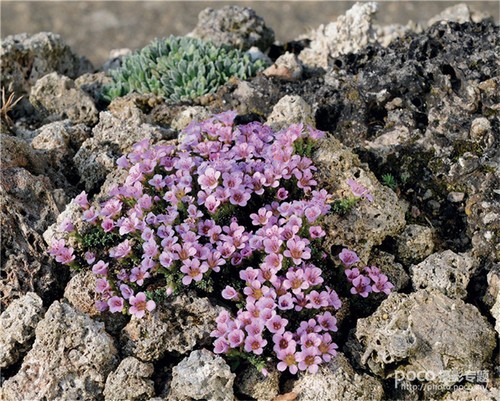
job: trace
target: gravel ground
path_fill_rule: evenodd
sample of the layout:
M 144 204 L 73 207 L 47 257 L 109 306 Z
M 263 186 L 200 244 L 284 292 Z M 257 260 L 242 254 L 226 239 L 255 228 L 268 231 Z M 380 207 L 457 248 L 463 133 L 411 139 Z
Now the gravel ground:
M 207 7 L 220 8 L 227 4 L 238 4 L 251 6 L 275 30 L 277 39 L 281 41 L 288 41 L 305 32 L 306 28 L 316 28 L 319 24 L 330 22 L 350 8 L 356 2 L 346 1 L 325 2 L 309 1 L 292 2 L 288 1 L 279 2 L 269 1 L 232 2 L 142 1 L 70 1 L 66 2 L 52 1 L 29 2 L 25 1 L 1 1 L 1 37 L 22 32 L 33 33 L 44 31 L 59 33 L 76 52 L 87 57 L 98 67 L 106 60 L 111 49 L 127 47 L 133 49 L 142 47 L 155 38 L 173 34 L 186 34 L 196 26 L 198 12 Z M 380 24 L 401 23 L 405 24 L 410 20 L 417 22 L 424 22 L 444 9 L 460 2 L 442 1 L 411 1 L 407 2 L 380 2 L 378 20 Z M 498 1 L 465 1 L 474 9 L 488 13 L 498 21 L 500 19 Z

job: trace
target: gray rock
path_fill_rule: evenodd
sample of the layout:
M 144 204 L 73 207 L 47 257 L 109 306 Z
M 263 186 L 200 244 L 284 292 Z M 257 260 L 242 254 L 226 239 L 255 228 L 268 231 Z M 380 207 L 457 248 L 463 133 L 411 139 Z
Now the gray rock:
M 78 88 L 73 80 L 63 75 L 53 72 L 39 79 L 31 89 L 29 100 L 39 111 L 44 116 L 52 120 L 59 120 L 68 118 L 76 124 L 81 123 L 92 125 L 98 122 L 98 112 L 95 106 L 93 99 L 82 90 Z
M 413 263 L 417 263 L 421 261 L 432 253 L 434 249 L 433 231 L 431 228 L 415 224 L 411 224 L 406 226 L 405 230 L 396 238 L 396 252 L 399 260 L 406 265 Z
M 95 307 L 95 301 L 96 297 L 95 288 L 95 276 L 91 271 L 88 271 L 75 274 L 65 287 L 64 296 L 73 307 L 78 311 L 86 314 L 92 317 L 98 316 L 100 314 Z
M 2 329 L 2 336 L 0 336 L 0 368 L 5 368 L 17 362 L 20 356 L 27 351 L 31 344 L 31 341 L 35 334 L 35 329 L 38 323 L 43 317 L 44 310 L 41 298 L 34 293 L 30 292 L 25 295 L 13 301 L 5 311 L 0 316 L 0 326 Z
M 381 383 L 376 379 L 366 374 L 360 375 L 355 372 L 347 359 L 342 353 L 338 353 L 336 357 L 330 362 L 321 366 L 316 374 L 308 374 L 300 373 L 298 379 L 295 383 L 292 391 L 298 394 L 296 401 L 307 401 L 311 400 L 332 401 L 379 401 L 383 399 L 384 393 Z
M 217 45 L 231 45 L 246 51 L 254 45 L 265 51 L 274 41 L 274 32 L 266 26 L 264 20 L 259 16 L 251 8 L 232 5 L 227 5 L 218 10 L 207 8 L 199 13 L 197 26 L 189 36 L 211 41 Z
M 133 357 L 126 357 L 120 364 L 116 370 L 107 377 L 104 392 L 105 401 L 133 401 L 144 400 L 155 395 L 154 384 L 151 379 L 154 369 L 153 365 L 148 363 L 144 363 Z
M 111 49 L 109 55 L 108 59 L 103 65 L 102 69 L 105 73 L 113 69 L 117 69 L 121 67 L 123 58 L 128 55 L 132 54 L 132 50 L 128 48 L 121 48 L 119 49 Z
M 210 117 L 210 113 L 205 107 L 199 106 L 191 106 L 183 110 L 172 120 L 171 127 L 177 131 L 181 131 L 187 127 L 192 121 L 196 121 L 200 122 Z
M 477 384 L 470 387 L 458 389 L 448 394 L 442 398 L 442 401 L 498 401 L 500 398 L 500 389 L 493 387 L 488 389 L 483 386 Z
M 266 122 L 266 124 L 277 130 L 294 123 L 303 123 L 306 125 L 310 125 L 314 126 L 314 115 L 310 105 L 308 105 L 302 97 L 295 95 L 287 95 L 282 97 L 274 107 Z
M 76 55 L 57 33 L 41 32 L 33 35 L 24 33 L 16 35 L 8 36 L 2 40 L 0 56 L 1 85 L 9 93 L 15 92 L 16 96 L 28 95 L 31 88 L 39 78 L 52 72 L 57 72 L 73 79 L 84 73 L 92 71 L 92 67 L 89 61 Z M 25 96 L 16 109 L 24 108 L 30 110 L 30 104 Z
M 486 305 L 490 307 L 490 312 L 495 320 L 495 329 L 500 336 L 500 265 L 495 265 L 492 269 L 487 276 L 488 289 L 483 299 Z
M 144 139 L 158 140 L 163 139 L 167 139 L 173 136 L 171 132 L 149 124 L 143 123 L 141 119 L 140 110 L 136 113 L 128 118 L 121 116 L 122 118 L 116 116 L 109 112 L 104 112 L 100 113 L 99 123 L 92 130 L 93 137 L 84 142 L 74 158 L 74 162 L 87 191 L 95 190 L 104 181 L 106 177 L 115 167 L 115 162 L 121 155 L 130 151 L 133 144 Z
M 355 53 L 367 46 L 368 44 L 376 42 L 376 38 L 375 31 L 372 25 L 373 16 L 377 10 L 377 3 L 369 2 L 367 3 L 357 3 L 343 15 L 338 17 L 337 21 L 324 25 L 320 25 L 318 29 L 312 32 L 309 36 L 311 40 L 310 47 L 303 50 L 299 55 L 300 60 L 306 65 L 310 66 L 326 68 L 330 66 L 332 59 L 342 54 Z
M 80 76 L 75 80 L 76 87 L 80 89 L 92 98 L 92 99 L 96 105 L 103 105 L 102 91 L 104 86 L 112 82 L 112 78 L 104 72 L 98 72 L 96 73 L 87 73 Z
M 53 261 L 49 258 L 46 251 L 47 247 L 42 237 L 42 233 L 54 222 L 68 200 L 62 190 L 54 188 L 49 179 L 45 176 L 40 174 L 36 175 L 23 168 L 13 167 L 2 170 L 2 185 L 0 185 L 0 195 L 2 199 L 0 206 L 0 218 L 2 222 L 2 235 L 1 239 L 2 251 L 1 265 L 2 275 L 0 282 L 1 301 L 4 306 L 8 305 L 12 300 L 28 292 L 35 292 L 47 302 L 52 301 L 55 294 L 62 290 L 67 278 L 67 269 L 60 266 L 55 268 Z M 4 147 L 1 152 L 3 157 L 6 149 Z
M 49 308 L 44 318 L 38 325 L 36 329 L 36 339 L 33 347 L 26 356 L 18 373 L 3 383 L 0 395 L 4 401 L 43 400 L 65 400 L 72 401 L 78 399 L 103 400 L 102 394 L 106 377 L 118 364 L 117 352 L 113 340 L 104 330 L 104 325 L 93 321 L 90 317 L 75 310 L 68 305 L 56 301 Z
M 185 354 L 190 351 L 197 345 L 210 344 L 209 333 L 215 328 L 215 320 L 221 310 L 221 307 L 214 307 L 207 298 L 198 298 L 190 294 L 178 296 L 171 302 L 157 308 L 157 310 L 141 319 L 132 319 L 122 332 L 121 337 L 122 349 L 126 355 L 132 355 L 144 361 L 156 361 L 162 358 L 166 352 L 174 352 Z
M 282 55 L 269 67 L 263 71 L 263 74 L 269 77 L 276 77 L 287 80 L 297 80 L 301 78 L 303 73 L 303 68 L 302 64 L 298 58 L 294 53 L 287 52 Z
M 210 401 L 233 401 L 234 397 L 233 392 L 233 384 L 235 376 L 222 358 L 205 349 L 193 351 L 190 355 L 182 360 L 178 365 L 173 368 L 173 376 L 170 388 L 169 400 L 176 401 L 182 401 L 190 399 L 198 400 L 203 399 Z
M 275 367 L 268 369 L 268 374 L 265 376 L 253 366 L 248 366 L 240 375 L 236 377 L 236 381 L 235 385 L 239 392 L 242 394 L 258 401 L 270 401 L 279 394 L 280 388 L 279 390 L 280 372 Z
M 433 254 L 417 265 L 411 265 L 410 270 L 414 289 L 436 289 L 451 298 L 457 298 L 464 299 L 467 295 L 467 287 L 471 277 L 477 267 L 477 261 L 469 255 L 464 253 L 457 254 L 450 250 Z
M 458 378 L 446 374 L 450 369 L 463 375 L 467 371 L 475 371 L 487 369 L 495 346 L 495 335 L 488 322 L 475 307 L 460 300 L 451 299 L 436 290 L 420 290 L 409 295 L 393 293 L 383 302 L 375 313 L 367 318 L 358 320 L 355 336 L 363 347 L 361 362 L 374 373 L 384 378 L 394 377 L 396 371 L 400 377 L 408 372 L 430 372 L 429 381 L 447 386 L 455 384 Z
M 43 125 L 40 129 L 36 131 L 36 135 L 31 142 L 31 146 L 35 149 L 45 151 L 50 153 L 61 162 L 61 158 L 73 157 L 76 151 L 86 139 L 90 138 L 90 128 L 83 124 L 73 125 L 69 119 L 64 121 L 59 121 Z
M 427 23 L 430 26 L 438 22 L 446 22 L 448 21 L 460 23 L 473 22 L 478 23 L 484 19 L 490 17 L 487 14 L 476 11 L 472 9 L 465 3 L 461 3 L 447 8 L 440 13 L 431 18 Z
M 373 197 L 374 201 L 361 200 L 349 211 L 344 215 L 333 213 L 328 214 L 324 220 L 324 228 L 327 233 L 325 244 L 325 249 L 329 249 L 333 246 L 339 246 L 348 247 L 356 251 L 363 263 L 367 263 L 372 247 L 380 245 L 387 236 L 395 236 L 404 228 L 407 205 L 399 200 L 394 192 L 387 187 L 380 184 L 376 178 L 351 150 L 332 137 L 328 137 L 319 141 L 317 150 L 312 158 L 318 169 L 317 174 L 319 185 L 333 195 L 334 199 L 343 199 L 351 197 L 352 193 L 347 183 L 347 179 L 354 179 L 367 188 Z

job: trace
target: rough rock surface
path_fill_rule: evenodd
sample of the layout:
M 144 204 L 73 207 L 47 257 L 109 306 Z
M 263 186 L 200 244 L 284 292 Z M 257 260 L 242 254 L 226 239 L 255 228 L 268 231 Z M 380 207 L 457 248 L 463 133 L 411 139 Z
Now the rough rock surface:
M 417 265 L 411 265 L 410 270 L 414 289 L 435 289 L 440 291 L 451 298 L 457 298 L 464 299 L 467 295 L 467 287 L 471 277 L 477 267 L 477 261 L 467 254 L 457 254 L 450 250 L 447 250 L 442 252 L 433 254 Z
M 280 373 L 276 368 L 268 369 L 268 374 L 265 376 L 254 367 L 249 365 L 241 374 L 236 377 L 235 387 L 243 395 L 259 401 L 270 401 L 279 394 L 279 390 Z
M 106 377 L 118 365 L 117 352 L 113 340 L 104 330 L 103 324 L 97 323 L 86 315 L 76 311 L 68 305 L 56 301 L 49 308 L 44 318 L 38 325 L 36 329 L 36 339 L 32 349 L 28 352 L 18 373 L 3 383 L 0 393 L 4 401 L 45 400 L 63 400 L 72 401 L 78 399 L 103 400 L 102 394 Z
M 216 318 L 221 310 L 221 307 L 214 307 L 207 298 L 198 298 L 189 293 L 177 297 L 164 305 L 159 307 L 156 311 L 142 319 L 132 319 L 124 329 L 121 336 L 122 349 L 126 355 L 132 355 L 144 361 L 155 361 L 160 359 L 168 352 L 176 352 L 182 354 L 189 352 L 197 345 L 204 345 L 209 339 L 209 333 L 213 330 Z
M 78 311 L 86 314 L 92 317 L 94 317 L 100 314 L 95 307 L 96 294 L 95 291 L 95 275 L 90 271 L 75 274 L 68 283 L 64 292 L 64 296 L 73 307 Z
M 259 16 L 250 8 L 233 5 L 229 5 L 217 10 L 208 8 L 200 12 L 198 19 L 198 23 L 194 31 L 189 35 L 202 39 L 211 41 L 217 45 L 232 45 L 243 50 L 250 49 L 253 45 L 265 51 L 274 42 L 274 32 L 266 26 L 264 20 Z
M 105 401 L 134 401 L 145 400 L 151 397 L 155 394 L 153 381 L 151 379 L 154 369 L 153 365 L 148 363 L 144 363 L 133 357 L 128 357 L 123 359 L 117 369 L 107 376 L 104 392 Z
M 300 373 L 298 379 L 294 384 L 292 392 L 297 393 L 296 401 L 320 400 L 325 401 L 379 401 L 383 399 L 384 393 L 381 383 L 376 379 L 366 374 L 360 375 L 355 372 L 347 359 L 342 353 L 338 353 L 336 357 L 330 362 L 321 366 L 317 374 L 308 374 Z
M 169 399 L 173 401 L 181 401 L 189 399 L 213 401 L 233 401 L 234 397 L 233 392 L 233 384 L 235 375 L 231 372 L 229 367 L 222 358 L 205 349 L 194 351 L 173 368 L 173 376 L 170 388 Z
M 396 253 L 400 261 L 406 265 L 413 263 L 417 263 L 423 260 L 433 252 L 434 248 L 433 232 L 431 228 L 415 224 L 408 224 L 403 231 L 396 239 Z
M 375 43 L 375 31 L 372 26 L 372 20 L 377 8 L 376 3 L 370 2 L 366 3 L 357 3 L 336 21 L 326 25 L 322 25 L 316 30 L 309 35 L 311 40 L 310 47 L 303 50 L 299 56 L 300 60 L 306 65 L 326 68 L 331 64 L 333 58 L 341 54 L 355 53 L 364 48 L 370 43 Z
M 375 249 L 372 253 L 370 259 L 369 266 L 374 265 L 380 268 L 383 273 L 386 274 L 390 282 L 394 285 L 393 292 L 398 292 L 409 284 L 410 278 L 401 264 L 395 261 L 395 256 L 389 253 Z
M 435 382 L 445 385 L 454 385 L 457 379 L 452 376 L 446 375 L 446 371 L 452 369 L 462 374 L 468 371 L 488 369 L 495 343 L 495 334 L 487 321 L 475 307 L 460 300 L 454 300 L 437 291 L 420 290 L 409 295 L 393 293 L 383 302 L 375 313 L 367 318 L 358 320 L 356 331 L 356 336 L 363 348 L 361 362 L 377 375 L 385 378 L 391 376 L 394 372 L 423 371 L 435 373 Z
M 69 119 L 76 124 L 81 123 L 92 125 L 96 123 L 98 118 L 98 112 L 95 106 L 93 99 L 82 90 L 78 88 L 73 80 L 63 75 L 54 72 L 41 77 L 31 89 L 29 100 L 37 109 L 41 115 L 52 121 L 56 120 Z
M 25 295 L 13 301 L 3 312 L 0 316 L 0 326 L 2 329 L 2 336 L 0 336 L 0 368 L 5 368 L 16 362 L 23 353 L 27 351 L 35 334 L 35 330 L 36 326 L 43 316 L 44 310 L 41 298 L 35 293 L 30 292 Z
M 0 283 L 1 298 L 2 304 L 8 305 L 12 299 L 28 292 L 35 292 L 46 301 L 51 301 L 61 292 L 66 281 L 67 271 L 64 267 L 59 266 L 55 269 L 53 261 L 48 258 L 46 251 L 46 246 L 41 235 L 47 227 L 54 222 L 67 201 L 64 192 L 53 187 L 47 176 L 31 174 L 28 170 L 18 167 L 2 170 L 0 192 L 2 199 L 0 206 L 0 212 L 2 223 L 2 234 L 1 238 L 2 252 L 1 269 L 3 273 Z M 7 149 L 3 148 L 2 153 Z
M 263 74 L 269 77 L 276 77 L 281 79 L 292 80 L 297 80 L 301 78 L 303 73 L 303 66 L 299 59 L 294 53 L 287 52 L 279 57 L 270 67 L 263 71 Z
M 74 161 L 82 180 L 85 184 L 86 190 L 90 191 L 99 187 L 104 181 L 106 177 L 115 167 L 115 161 L 123 154 L 131 150 L 132 145 L 137 142 L 144 139 L 151 139 L 158 140 L 171 138 L 172 133 L 159 127 L 141 122 L 140 116 L 134 116 L 129 119 L 116 117 L 109 112 L 100 112 L 99 122 L 92 130 L 92 137 L 84 142 L 74 158 Z
M 487 389 L 480 385 L 475 385 L 469 388 L 459 389 L 452 392 L 445 396 L 441 401 L 497 401 L 500 397 L 500 390 L 497 388 L 493 388 Z
M 90 128 L 83 124 L 73 125 L 69 119 L 64 121 L 58 121 L 43 125 L 40 129 L 36 131 L 36 135 L 31 142 L 32 147 L 35 149 L 56 152 L 62 156 L 73 156 L 75 152 L 90 135 Z
M 3 39 L 0 53 L 1 85 L 9 93 L 15 92 L 17 96 L 30 94 L 30 89 L 36 81 L 45 75 L 54 71 L 74 79 L 83 73 L 92 71 L 92 66 L 87 60 L 76 55 L 57 33 L 41 32 L 33 35 L 29 35 L 25 33 L 9 36 Z M 29 103 L 26 96 L 15 109 L 25 108 L 30 109 Z
M 303 123 L 306 125 L 314 125 L 314 120 L 312 110 L 310 106 L 299 96 L 291 96 L 287 95 L 280 99 L 277 104 L 275 104 L 272 111 L 267 120 L 266 124 L 276 130 L 294 123 Z
M 333 194 L 335 199 L 349 198 L 352 194 L 346 180 L 354 179 L 367 188 L 374 198 L 373 202 L 362 200 L 344 216 L 332 213 L 325 217 L 324 223 L 327 234 L 325 248 L 329 250 L 332 245 L 348 247 L 355 249 L 361 259 L 365 262 L 373 246 L 380 245 L 387 236 L 394 236 L 402 230 L 405 224 L 405 217 L 406 205 L 399 201 L 395 193 L 388 188 L 380 184 L 374 175 L 365 166 L 361 164 L 358 157 L 350 150 L 333 137 L 328 137 L 318 142 L 318 149 L 312 159 L 318 168 L 318 176 L 320 185 Z

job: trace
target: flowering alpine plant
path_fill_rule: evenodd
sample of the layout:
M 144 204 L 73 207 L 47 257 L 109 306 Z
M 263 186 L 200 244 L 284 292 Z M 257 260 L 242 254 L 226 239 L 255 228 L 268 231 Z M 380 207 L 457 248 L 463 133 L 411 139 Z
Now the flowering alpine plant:
M 336 354 L 337 345 L 332 341 L 332 334 L 338 330 L 335 312 L 342 306 L 337 292 L 329 286 L 332 268 L 321 248 L 325 234 L 320 221 L 330 210 L 331 196 L 323 189 L 316 189 L 315 168 L 310 157 L 315 141 L 325 133 L 298 123 L 277 132 L 258 122 L 235 125 L 236 112 L 228 111 L 200 123 L 193 122 L 185 129 L 177 146 L 166 144 L 153 145 L 144 140 L 134 145 L 132 152 L 119 158 L 116 164 L 129 172 L 122 186 L 111 188 L 108 199 L 92 205 L 84 191 L 73 201 L 81 207 L 83 224 L 65 220 L 59 229 L 66 233 L 65 238 L 53 241 L 48 252 L 60 263 L 91 270 L 96 276 L 97 309 L 114 313 L 127 313 L 139 318 L 155 309 L 158 301 L 187 287 L 221 295 L 228 308 L 219 315 L 213 332 L 215 353 L 247 358 L 265 372 L 264 364 L 273 359 L 280 371 L 315 373 L 321 363 L 330 361 Z M 367 267 L 361 272 L 352 266 L 360 261 L 355 252 L 344 249 L 339 256 L 352 287 L 351 293 L 366 297 L 369 292 L 389 292 L 392 286 L 376 266 Z M 364 188 L 358 195 L 368 198 Z

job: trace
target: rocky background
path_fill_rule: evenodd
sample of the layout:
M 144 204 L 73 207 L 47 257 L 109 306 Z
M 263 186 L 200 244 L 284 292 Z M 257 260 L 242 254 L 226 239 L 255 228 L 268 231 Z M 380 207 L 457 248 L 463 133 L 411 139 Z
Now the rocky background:
M 191 35 L 244 47 L 257 46 L 271 58 L 273 65 L 250 81 L 231 80 L 215 94 L 198 99 L 194 104 L 168 105 L 153 96 L 128 95 L 105 106 L 98 96 L 102 85 L 109 80 L 105 71 L 118 65 L 125 51 L 116 53 L 99 71 L 67 45 L 62 37 L 54 33 L 22 34 L 3 38 L 1 51 L 2 87 L 5 91 L 1 114 L 1 299 L 2 306 L 0 346 L 1 398 L 5 400 L 367 400 L 499 400 L 498 340 L 500 330 L 499 199 L 499 27 L 493 19 L 464 5 L 453 6 L 422 25 L 375 25 L 373 20 L 377 7 L 373 2 L 354 5 L 346 14 L 287 43 L 276 43 L 274 33 L 253 12 L 226 8 L 203 12 Z M 370 190 L 376 200 L 342 216 L 333 214 L 327 218 L 328 252 L 335 256 L 343 245 L 355 248 L 364 262 L 379 265 L 397 287 L 389 297 L 345 301 L 346 309 L 338 313 L 340 355 L 315 375 L 303 374 L 293 377 L 271 370 L 266 378 L 247 365 L 233 373 L 222 357 L 212 354 L 209 335 L 220 307 L 214 300 L 187 293 L 167 302 L 142 321 L 95 311 L 92 274 L 70 272 L 47 257 L 46 244 L 54 235 L 56 222 L 76 212 L 69 201 L 84 188 L 92 194 L 104 193 L 118 178 L 113 165 L 138 139 L 171 139 L 194 118 L 234 108 L 245 118 L 262 121 L 277 127 L 304 120 L 331 134 L 315 154 L 322 186 L 340 198 L 345 192 L 345 179 L 354 175 Z M 228 32 L 223 27 L 236 17 L 241 30 Z M 420 372 L 428 375 L 417 379 L 411 375 Z

